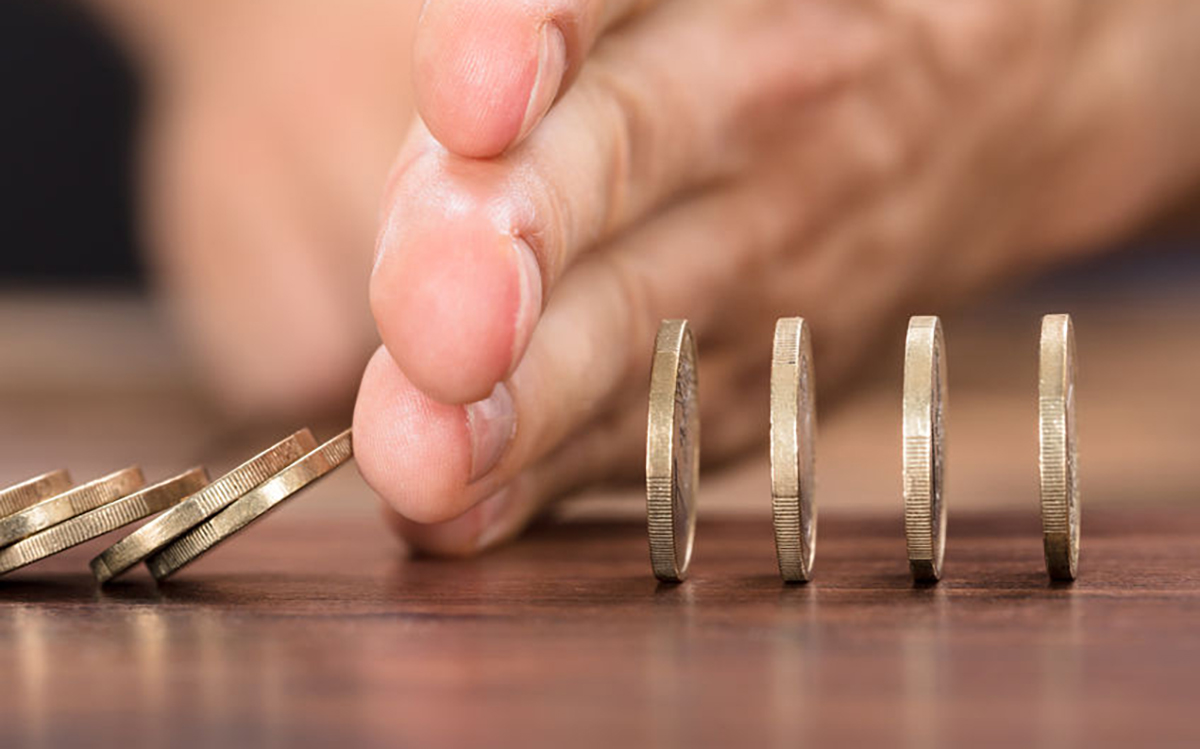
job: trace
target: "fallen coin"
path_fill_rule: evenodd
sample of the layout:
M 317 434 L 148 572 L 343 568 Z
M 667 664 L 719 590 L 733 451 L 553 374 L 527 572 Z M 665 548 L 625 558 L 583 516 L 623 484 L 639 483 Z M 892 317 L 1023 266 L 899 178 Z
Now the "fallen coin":
M 1056 314 L 1043 317 L 1040 341 L 1039 372 L 1039 453 L 1040 497 L 1045 561 L 1050 578 L 1059 581 L 1070 581 L 1076 579 L 1080 541 L 1080 499 L 1075 410 L 1075 386 L 1076 364 L 1073 325 L 1070 315 Z
M 351 430 L 347 430 L 300 458 L 266 481 L 230 504 L 215 516 L 194 528 L 156 554 L 146 559 L 146 565 L 157 580 L 163 580 L 195 560 L 215 546 L 248 526 L 313 482 L 348 460 L 353 455 Z
M 47 528 L 125 496 L 142 488 L 145 482 L 140 468 L 134 465 L 39 502 L 16 513 L 0 519 L 0 547 L 6 546 Z
M 947 400 L 947 383 L 945 345 L 939 318 L 932 316 L 914 316 L 910 320 L 906 341 L 903 394 L 903 486 L 907 554 L 914 582 L 936 582 L 941 578 L 944 556 L 947 516 L 944 505 L 945 415 Z
M 772 514 L 778 567 L 782 578 L 788 582 L 807 582 L 810 578 L 814 559 L 817 524 L 815 497 L 815 453 L 814 444 L 815 418 L 814 377 L 810 333 L 803 318 L 782 318 L 776 323 L 770 385 L 770 442 Z
M 185 473 L 106 504 L 48 528 L 0 550 L 0 574 L 4 574 L 95 538 L 170 507 L 207 485 L 207 474 L 203 468 L 197 467 Z
M 660 581 L 677 582 L 685 580 L 693 549 L 696 521 L 696 495 L 698 487 L 700 425 L 695 340 L 686 320 L 663 320 L 656 339 L 650 382 L 646 463 L 647 510 L 650 554 L 653 573 Z
M 103 584 L 130 569 L 209 518 L 307 453 L 316 448 L 316 442 L 308 428 L 294 434 L 244 463 L 158 517 L 118 541 L 92 560 L 90 564 L 97 581 Z
M 61 493 L 71 488 L 73 482 L 66 470 L 56 470 L 0 490 L 0 517 L 11 515 L 41 501 Z

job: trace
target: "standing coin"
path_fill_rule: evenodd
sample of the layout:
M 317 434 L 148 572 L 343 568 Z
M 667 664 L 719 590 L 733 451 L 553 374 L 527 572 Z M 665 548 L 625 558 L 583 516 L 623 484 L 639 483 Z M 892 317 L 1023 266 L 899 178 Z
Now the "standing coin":
M 910 319 L 906 342 L 903 395 L 903 479 L 907 552 L 914 582 L 935 582 L 941 578 L 946 534 L 946 512 L 944 506 L 945 412 L 947 401 L 946 355 L 940 320 L 934 316 L 915 316 Z
M 1080 502 L 1075 413 L 1075 346 L 1072 319 L 1067 313 L 1043 316 L 1040 343 L 1039 372 L 1039 437 L 1040 499 L 1045 559 L 1049 575 L 1053 580 L 1068 581 L 1076 579 L 1080 538 Z
M 194 528 L 145 561 L 156 580 L 163 580 L 198 558 L 213 547 L 237 533 L 298 492 L 345 462 L 352 456 L 352 443 L 351 430 L 347 430 L 300 458 L 266 481 L 241 497 L 210 519 Z
M 20 511 L 38 502 L 66 491 L 73 485 L 67 470 L 56 470 L 0 490 L 0 517 L 5 517 Z
M 60 523 L 0 550 L 0 575 L 43 559 L 167 508 L 200 489 L 207 483 L 207 475 L 203 468 L 198 467 L 178 476 L 106 504 Z
M 133 466 L 116 472 L 37 503 L 10 516 L 0 519 L 0 546 L 6 546 L 44 529 L 125 496 L 143 487 L 145 482 L 140 468 Z
M 810 579 L 815 550 L 817 519 L 815 499 L 815 459 L 814 438 L 816 414 L 814 393 L 815 385 L 809 329 L 803 318 L 782 318 L 776 323 L 770 386 L 770 443 L 772 508 L 777 561 L 782 578 L 789 582 L 805 582 Z
M 104 584 L 166 546 L 287 466 L 316 447 L 316 443 L 309 429 L 302 429 L 224 475 L 214 482 L 114 544 L 91 561 L 91 568 L 98 582 Z
M 656 340 L 650 381 L 646 465 L 647 507 L 650 554 L 654 575 L 661 581 L 678 582 L 685 579 L 692 552 L 696 521 L 695 497 L 698 487 L 700 420 L 697 387 L 696 348 L 693 335 L 686 320 L 665 320 L 661 323 Z

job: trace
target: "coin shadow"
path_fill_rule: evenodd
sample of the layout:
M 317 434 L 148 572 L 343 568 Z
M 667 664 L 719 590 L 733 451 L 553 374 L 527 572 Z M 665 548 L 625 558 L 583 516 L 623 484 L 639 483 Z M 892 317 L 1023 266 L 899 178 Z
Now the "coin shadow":
M 1037 571 L 1023 570 L 1005 575 L 995 575 L 983 581 L 988 587 L 1019 591 L 1039 592 L 1048 591 L 1069 591 L 1072 587 L 1072 583 L 1051 580 L 1044 571 Z
M 779 574 L 765 573 L 757 573 L 738 578 L 749 589 L 766 591 L 785 590 L 801 591 L 813 586 L 813 581 L 802 582 L 798 581 L 784 581 Z
M 163 597 L 157 587 L 150 581 L 121 580 L 110 582 L 98 588 L 98 600 L 103 601 L 130 603 L 156 603 L 161 601 Z
M 200 580 L 183 579 L 179 580 L 169 579 L 155 583 L 156 594 L 159 600 L 177 603 L 210 604 L 223 604 L 228 603 L 238 596 L 230 595 L 229 585 L 223 584 L 211 583 Z
M 917 592 L 926 591 L 938 587 L 940 583 L 936 582 L 915 581 L 907 571 L 901 572 L 889 572 L 873 578 L 874 582 L 884 589 L 905 592 Z
M 694 590 L 689 580 L 682 581 L 657 581 L 654 588 L 653 597 L 655 607 L 660 605 L 667 606 L 675 605 L 690 606 L 694 604 Z
M 0 595 L 5 603 L 52 603 L 93 602 L 97 600 L 98 592 L 93 579 L 89 576 L 67 575 L 48 575 L 36 577 L 24 577 L 12 579 L 0 579 Z
M 819 587 L 814 581 L 800 582 L 788 582 L 784 583 L 777 580 L 777 600 L 781 608 L 789 609 L 800 607 L 811 607 L 817 603 L 819 594 Z
M 1071 580 L 1067 581 L 1046 579 L 1045 577 L 1039 575 L 1042 579 L 1042 585 L 1048 590 L 1056 592 L 1072 592 L 1075 588 L 1076 580 Z

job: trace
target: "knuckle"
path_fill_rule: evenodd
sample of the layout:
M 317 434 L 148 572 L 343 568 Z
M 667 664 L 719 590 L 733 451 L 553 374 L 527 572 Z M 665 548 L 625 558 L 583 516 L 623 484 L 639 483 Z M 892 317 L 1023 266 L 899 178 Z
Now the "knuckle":
M 620 315 L 615 328 L 622 339 L 619 350 L 625 352 L 619 376 L 613 378 L 613 382 L 623 382 L 642 373 L 646 366 L 658 325 L 661 311 L 655 301 L 654 284 L 636 265 L 620 256 L 614 256 L 610 262 L 610 292 L 613 302 L 608 306 Z
M 943 7 L 909 9 L 905 13 L 917 40 L 928 50 L 937 74 L 948 82 L 969 83 L 990 75 L 1000 68 L 1010 66 L 1014 60 L 1030 59 L 1029 52 L 1035 51 L 1046 32 L 1052 32 L 1052 14 L 1025 0 L 977 0 L 976 2 L 951 4 Z
M 598 232 L 608 233 L 626 224 L 653 195 L 673 183 L 670 173 L 672 165 L 681 163 L 680 154 L 688 151 L 686 143 L 692 137 L 689 128 L 672 127 L 665 113 L 682 113 L 690 110 L 677 99 L 676 87 L 669 81 L 656 79 L 666 74 L 652 69 L 643 70 L 636 79 L 617 70 L 617 66 L 596 65 L 587 90 L 594 142 L 592 146 L 600 157 L 599 167 L 605 192 L 597 196 L 604 204 Z

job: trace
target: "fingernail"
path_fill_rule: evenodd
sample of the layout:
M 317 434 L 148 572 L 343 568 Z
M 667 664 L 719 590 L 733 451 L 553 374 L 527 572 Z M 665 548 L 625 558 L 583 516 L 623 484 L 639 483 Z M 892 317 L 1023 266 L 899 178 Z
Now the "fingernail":
M 512 491 L 510 486 L 506 486 L 490 496 L 481 502 L 481 529 L 476 541 L 476 550 L 483 550 L 493 545 L 509 532 L 508 524 L 503 520 L 508 513 L 511 502 Z
M 509 371 L 510 375 L 520 361 L 520 357 L 541 312 L 542 300 L 541 270 L 533 250 L 524 240 L 517 238 L 513 242 L 517 260 L 519 292 L 519 302 L 514 324 L 515 328 L 513 343 L 512 359 Z
M 565 74 L 566 62 L 565 40 L 561 32 L 554 23 L 548 22 L 542 26 L 539 41 L 538 68 L 517 141 L 521 140 L 528 134 L 547 111 L 557 95 Z
M 498 383 L 487 399 L 466 405 L 467 422 L 472 444 L 472 459 L 471 482 L 477 480 L 488 473 L 497 464 L 512 440 L 516 429 L 516 418 L 514 402 L 505 383 Z

